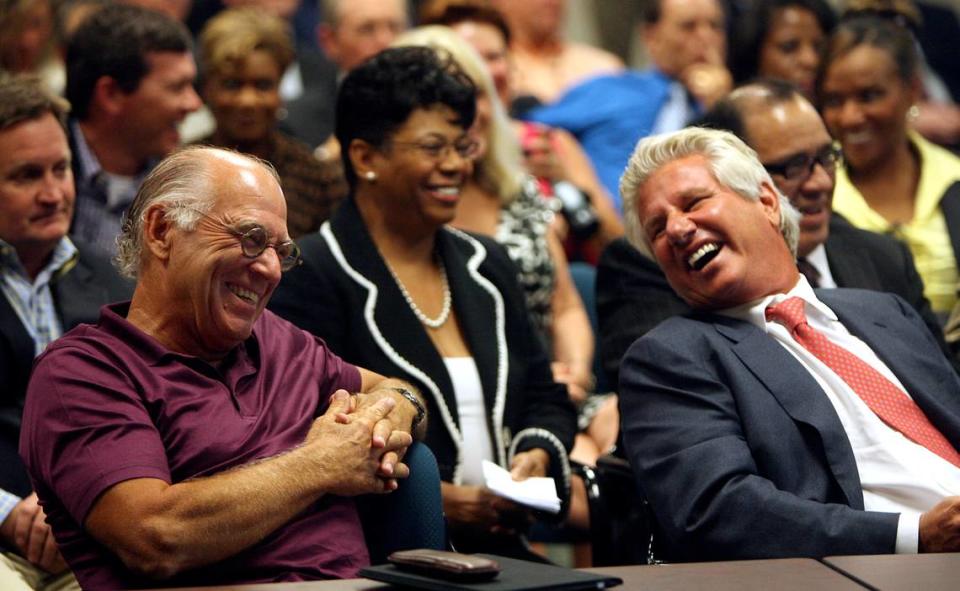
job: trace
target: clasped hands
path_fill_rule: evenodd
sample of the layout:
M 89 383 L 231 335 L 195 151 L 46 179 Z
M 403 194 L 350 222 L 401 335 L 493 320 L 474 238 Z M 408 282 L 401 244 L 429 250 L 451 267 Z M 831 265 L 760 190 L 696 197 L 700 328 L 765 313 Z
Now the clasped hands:
M 329 407 L 323 415 L 315 420 L 304 444 L 316 446 L 321 466 L 331 483 L 328 492 L 348 496 L 370 493 L 386 493 L 397 489 L 399 479 L 409 476 L 409 468 L 401 461 L 413 438 L 409 432 L 411 420 L 409 410 L 399 408 L 396 400 L 388 395 L 365 394 L 351 395 L 344 390 L 338 390 L 331 397 Z

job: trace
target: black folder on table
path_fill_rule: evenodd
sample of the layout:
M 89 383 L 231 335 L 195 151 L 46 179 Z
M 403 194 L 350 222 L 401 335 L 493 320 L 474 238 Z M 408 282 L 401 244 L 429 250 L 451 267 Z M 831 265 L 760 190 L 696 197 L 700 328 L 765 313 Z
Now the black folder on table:
M 521 591 L 548 590 L 568 591 L 604 589 L 622 584 L 622 579 L 615 577 L 579 571 L 561 567 L 525 561 L 487 554 L 478 554 L 498 562 L 501 570 L 496 578 L 479 582 L 461 582 L 418 574 L 402 570 L 391 564 L 386 564 L 364 568 L 359 572 L 359 576 L 409 588 L 443 591 L 451 590 L 470 591 Z

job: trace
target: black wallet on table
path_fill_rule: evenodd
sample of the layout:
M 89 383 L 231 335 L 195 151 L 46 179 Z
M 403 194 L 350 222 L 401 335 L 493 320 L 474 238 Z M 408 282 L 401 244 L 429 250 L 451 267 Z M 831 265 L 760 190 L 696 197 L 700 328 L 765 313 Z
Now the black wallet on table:
M 386 564 L 364 568 L 359 572 L 359 576 L 378 581 L 410 588 L 443 591 L 449 590 L 476 591 L 521 591 L 548 590 L 569 591 L 604 589 L 622 584 L 622 579 L 555 566 L 484 554 L 471 555 L 461 555 L 468 559 L 474 557 L 491 561 L 499 567 L 500 572 L 485 580 L 456 580 L 448 573 L 443 572 L 427 575 L 423 569 L 405 570 L 394 564 Z

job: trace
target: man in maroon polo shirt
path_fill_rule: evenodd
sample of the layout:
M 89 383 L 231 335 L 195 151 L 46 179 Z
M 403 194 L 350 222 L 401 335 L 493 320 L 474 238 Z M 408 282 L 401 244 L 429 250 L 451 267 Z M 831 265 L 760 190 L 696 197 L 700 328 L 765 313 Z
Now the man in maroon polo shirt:
M 299 251 L 287 235 L 285 203 L 274 172 L 252 158 L 212 148 L 187 148 L 162 161 L 147 178 L 130 209 L 119 243 L 118 267 L 138 280 L 132 302 L 103 308 L 98 325 L 82 325 L 49 347 L 38 361 L 28 390 L 20 448 L 62 553 L 84 588 L 126 588 L 163 585 L 176 586 L 347 577 L 369 562 L 352 496 L 393 490 L 409 470 L 400 460 L 423 416 L 408 384 L 350 365 L 329 351 L 322 341 L 263 310 L 283 272 L 299 262 Z

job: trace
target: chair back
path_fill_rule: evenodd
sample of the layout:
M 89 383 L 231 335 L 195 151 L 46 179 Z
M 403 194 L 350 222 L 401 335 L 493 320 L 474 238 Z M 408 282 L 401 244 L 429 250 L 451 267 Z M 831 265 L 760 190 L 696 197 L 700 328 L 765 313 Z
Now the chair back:
M 596 268 L 587 263 L 579 262 L 571 262 L 569 268 L 574 283 L 583 303 L 589 319 L 595 342 L 599 330 L 595 291 L 597 272 Z M 611 391 L 601 364 L 601 360 L 598 347 L 595 347 L 595 351 L 592 370 L 596 380 L 594 391 L 598 393 L 605 393 Z
M 429 447 L 421 442 L 415 442 L 408 450 L 403 460 L 410 468 L 410 476 L 400 481 L 398 489 L 386 495 L 365 495 L 357 498 L 357 503 L 372 564 L 383 564 L 392 552 L 406 549 L 427 548 L 441 550 L 448 549 L 447 535 L 442 503 L 439 472 L 435 457 Z
M 638 490 L 631 468 L 624 459 L 608 454 L 599 458 L 595 467 L 580 465 L 579 470 L 585 482 L 589 508 L 593 566 L 597 567 L 636 564 L 650 564 L 660 562 L 654 554 L 654 536 L 657 528 L 652 512 L 643 494 Z

